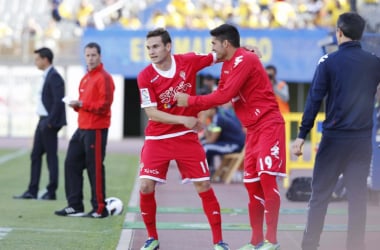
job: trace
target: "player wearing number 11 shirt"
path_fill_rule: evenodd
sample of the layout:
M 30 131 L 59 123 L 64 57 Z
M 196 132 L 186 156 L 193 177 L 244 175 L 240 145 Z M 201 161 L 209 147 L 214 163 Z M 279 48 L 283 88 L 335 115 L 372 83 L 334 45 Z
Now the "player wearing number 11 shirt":
M 210 184 L 210 176 L 204 150 L 198 139 L 197 129 L 200 125 L 197 116 L 200 109 L 177 107 L 175 99 L 175 92 L 182 92 L 196 95 L 196 73 L 200 70 L 213 64 L 216 59 L 215 54 L 201 55 L 191 53 L 176 55 L 171 55 L 171 39 L 169 33 L 164 29 L 159 28 L 148 33 L 146 39 L 146 47 L 152 63 L 139 73 L 137 81 L 140 93 L 141 106 L 145 111 L 149 119 L 145 132 L 145 142 L 141 152 L 140 171 L 140 207 L 142 218 L 146 227 L 148 238 L 141 250 L 154 250 L 159 248 L 158 234 L 156 227 L 156 210 L 155 189 L 156 183 L 165 183 L 170 160 L 175 160 L 179 169 L 183 183 L 190 181 L 194 184 L 196 190 L 201 199 L 205 214 L 209 222 L 212 233 L 214 250 L 229 250 L 228 245 L 222 240 L 221 216 L 219 203 Z
M 280 196 L 276 180 L 277 176 L 285 176 L 286 170 L 285 139 L 284 121 L 275 98 L 271 84 L 265 70 L 256 54 L 251 53 L 240 47 L 240 36 L 237 29 L 232 25 L 224 24 L 210 31 L 212 38 L 212 49 L 217 55 L 217 59 L 223 62 L 220 79 L 217 90 L 208 95 L 194 96 L 180 93 L 176 94 L 178 106 L 196 107 L 204 110 L 231 101 L 237 116 L 247 131 L 245 147 L 244 172 L 244 183 L 249 196 L 249 202 L 248 207 L 252 234 L 250 242 L 240 250 L 259 249 L 280 249 L 277 240 L 277 228 L 280 204 Z M 267 231 L 264 238 L 263 227 L 264 215 L 267 227 Z

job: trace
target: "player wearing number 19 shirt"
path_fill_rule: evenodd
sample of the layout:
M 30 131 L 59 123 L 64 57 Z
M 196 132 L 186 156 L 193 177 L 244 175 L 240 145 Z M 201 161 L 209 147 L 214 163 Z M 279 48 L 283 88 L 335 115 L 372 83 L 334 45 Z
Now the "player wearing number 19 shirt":
M 280 196 L 276 180 L 276 176 L 285 176 L 286 169 L 285 140 L 284 122 L 274 95 L 273 89 L 265 70 L 257 56 L 240 47 L 240 37 L 237 29 L 232 25 L 224 24 L 210 31 L 212 38 L 212 49 L 217 55 L 217 59 L 223 61 L 218 89 L 210 94 L 201 96 L 190 96 L 182 94 L 175 95 L 179 106 L 197 107 L 203 110 L 232 100 L 234 109 L 243 126 L 247 129 L 244 165 L 244 183 L 249 196 L 248 208 L 252 233 L 250 242 L 241 248 L 242 250 L 257 249 L 280 249 L 277 240 L 277 228 L 280 204 Z M 267 227 L 267 231 L 264 238 L 263 227 L 264 215 Z
M 181 175 L 183 183 L 192 181 L 201 199 L 203 208 L 211 228 L 215 250 L 229 250 L 228 244 L 224 243 L 222 237 L 220 208 L 219 203 L 210 184 L 210 175 L 204 150 L 198 139 L 198 135 L 194 129 L 199 125 L 197 116 L 200 109 L 178 107 L 174 98 L 176 92 L 180 91 L 194 95 L 196 91 L 196 73 L 200 70 L 215 63 L 215 54 L 201 55 L 191 53 L 176 55 L 171 55 L 171 39 L 169 34 L 166 30 L 159 28 L 148 33 L 146 39 L 146 47 L 152 63 L 138 74 L 138 85 L 140 93 L 141 106 L 145 111 L 149 119 L 145 132 L 145 142 L 141 153 L 140 172 L 140 204 L 141 214 L 147 230 L 148 238 L 142 249 L 154 250 L 159 248 L 158 234 L 156 227 L 156 213 L 155 186 L 157 182 L 165 183 L 170 160 L 175 160 Z

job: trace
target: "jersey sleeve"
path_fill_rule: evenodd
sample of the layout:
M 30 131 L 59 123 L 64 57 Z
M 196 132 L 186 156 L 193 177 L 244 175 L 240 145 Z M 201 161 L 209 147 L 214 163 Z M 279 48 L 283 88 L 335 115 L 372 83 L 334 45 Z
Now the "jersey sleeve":
M 143 108 L 157 106 L 157 101 L 153 90 L 148 77 L 147 78 L 146 70 L 143 70 L 138 76 L 137 81 L 139 90 L 140 100 L 140 104 L 141 108 Z
M 190 61 L 191 62 L 194 68 L 195 72 L 197 72 L 201 70 L 206 67 L 213 65 L 216 61 L 216 56 L 214 53 L 204 54 L 198 54 L 193 52 L 189 52 L 191 53 L 183 54 L 184 61 L 185 60 L 189 62 Z
M 326 55 L 319 60 L 318 65 L 316 69 L 306 101 L 305 108 L 303 115 L 299 133 L 298 137 L 304 139 L 305 139 L 307 135 L 311 129 L 314 125 L 315 118 L 320 109 L 323 100 L 327 93 L 328 83 L 329 83 L 328 74 L 326 68 L 328 56 Z
M 202 110 L 208 109 L 211 107 L 218 106 L 226 103 L 232 100 L 233 98 L 238 96 L 240 90 L 245 83 L 249 81 L 253 69 L 255 64 L 260 63 L 258 60 L 256 61 L 254 57 L 247 54 L 235 57 L 232 69 L 226 78 L 223 72 L 225 71 L 225 65 L 223 65 L 221 72 L 221 78 L 218 85 L 218 88 L 210 94 L 206 95 L 198 96 L 190 96 L 188 102 L 189 106 L 196 106 Z

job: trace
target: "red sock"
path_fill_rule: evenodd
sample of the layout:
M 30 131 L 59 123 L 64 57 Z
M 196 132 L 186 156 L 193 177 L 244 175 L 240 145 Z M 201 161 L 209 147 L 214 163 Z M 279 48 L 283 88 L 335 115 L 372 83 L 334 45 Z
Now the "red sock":
M 265 195 L 265 208 L 266 212 L 265 215 L 266 227 L 267 225 L 266 240 L 272 243 L 277 243 L 277 229 L 279 216 L 280 204 L 280 192 L 279 194 L 276 178 L 276 176 L 266 174 L 262 174 L 260 177 L 260 181 L 263 188 L 263 191 Z
M 152 237 L 158 240 L 158 235 L 156 225 L 156 207 L 157 209 L 155 197 L 155 192 L 144 194 L 140 192 L 140 209 L 143 221 L 144 221 L 148 235 L 149 238 Z
M 213 239 L 213 243 L 215 244 L 222 240 L 221 218 L 220 207 L 217 199 L 212 188 L 208 189 L 210 190 L 200 193 L 199 194 L 199 195 L 202 201 L 203 209 L 206 215 L 210 225 L 212 233 Z
M 248 207 L 250 224 L 252 229 L 251 242 L 252 245 L 256 245 L 264 241 L 263 225 L 264 217 L 264 207 L 263 203 L 264 199 L 260 182 L 255 182 L 251 183 L 245 183 L 246 188 L 249 196 L 249 202 Z

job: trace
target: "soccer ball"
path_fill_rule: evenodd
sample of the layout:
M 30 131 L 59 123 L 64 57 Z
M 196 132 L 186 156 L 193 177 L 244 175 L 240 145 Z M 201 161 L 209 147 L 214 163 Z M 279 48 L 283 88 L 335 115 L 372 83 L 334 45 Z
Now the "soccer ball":
M 105 200 L 106 203 L 106 207 L 108 211 L 109 215 L 113 216 L 120 215 L 122 214 L 123 210 L 123 203 L 119 198 L 115 197 L 110 197 Z

